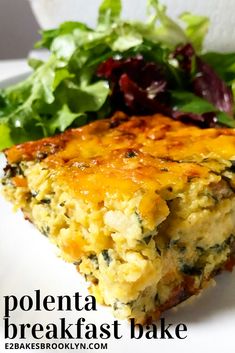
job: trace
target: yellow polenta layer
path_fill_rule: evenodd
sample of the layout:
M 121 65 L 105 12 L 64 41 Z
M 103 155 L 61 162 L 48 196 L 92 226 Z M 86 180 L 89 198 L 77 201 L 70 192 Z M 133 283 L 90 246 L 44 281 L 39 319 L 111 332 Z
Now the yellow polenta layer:
M 128 117 L 120 112 L 111 119 L 97 121 L 81 128 L 69 130 L 60 135 L 12 147 L 5 152 L 9 164 L 3 180 L 5 195 L 18 207 L 22 208 L 26 216 L 61 249 L 61 254 L 67 261 L 75 263 L 78 269 L 91 283 L 91 291 L 100 302 L 112 306 L 115 315 L 120 318 L 135 317 L 137 321 L 143 321 L 174 305 L 195 293 L 219 270 L 230 256 L 235 232 L 234 198 L 235 180 L 234 173 L 235 151 L 235 129 L 202 129 L 179 122 L 160 115 L 141 117 Z
M 167 302 L 172 297 L 172 292 L 182 281 L 181 267 L 186 265 L 187 270 L 197 264 L 202 270 L 200 274 L 193 274 L 196 287 L 200 288 L 209 278 L 213 271 L 226 261 L 230 251 L 229 246 L 225 243 L 235 231 L 235 197 L 229 185 L 214 173 L 208 173 L 205 178 L 193 178 L 189 183 L 185 183 L 171 196 L 167 202 L 158 196 L 155 208 L 151 208 L 151 214 L 143 212 L 142 208 L 147 194 L 149 198 L 149 191 L 144 188 L 135 191 L 132 196 L 123 194 L 109 193 L 101 196 L 104 198 L 77 198 L 66 183 L 58 182 L 58 174 L 44 162 L 38 163 L 27 162 L 21 165 L 28 185 L 16 188 L 11 181 L 4 186 L 4 194 L 24 211 L 34 224 L 58 246 L 64 259 L 77 265 L 78 269 L 91 283 L 90 289 L 99 302 L 112 306 L 115 316 L 122 318 L 134 317 L 141 323 L 149 317 L 154 317 L 158 307 Z

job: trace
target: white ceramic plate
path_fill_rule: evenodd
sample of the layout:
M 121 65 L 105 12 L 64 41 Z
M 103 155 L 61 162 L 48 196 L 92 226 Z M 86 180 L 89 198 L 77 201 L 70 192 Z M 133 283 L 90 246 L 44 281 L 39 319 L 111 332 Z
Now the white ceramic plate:
M 76 271 L 74 266 L 66 263 L 57 256 L 57 251 L 49 241 L 27 221 L 25 221 L 21 212 L 14 213 L 11 205 L 0 196 L 0 291 L 1 295 L 0 310 L 1 321 L 0 334 L 0 352 L 5 352 L 4 345 L 7 341 L 3 339 L 3 331 L 4 301 L 3 296 L 15 295 L 19 299 L 26 294 L 34 297 L 34 291 L 40 289 L 42 296 L 51 295 L 55 296 L 62 295 L 72 295 L 78 291 L 84 296 L 88 294 L 86 284 L 82 278 Z M 168 353 L 172 350 L 176 353 L 196 353 L 200 352 L 229 353 L 234 345 L 235 313 L 235 272 L 231 273 L 225 273 L 217 277 L 217 285 L 206 290 L 201 296 L 191 303 L 178 309 L 177 311 L 171 310 L 164 315 L 166 322 L 174 324 L 185 323 L 188 329 L 188 337 L 184 340 L 175 339 L 171 340 L 156 339 L 148 340 L 144 338 L 137 340 L 129 338 L 130 327 L 128 323 L 120 321 L 120 331 L 123 336 L 120 340 L 110 339 L 106 340 L 109 353 L 131 352 L 141 353 L 146 352 L 155 352 Z M 105 322 L 112 323 L 114 319 L 109 308 L 98 306 L 98 310 L 91 312 L 78 312 L 74 310 L 69 312 L 47 311 L 36 312 L 32 311 L 27 312 L 16 310 L 12 312 L 11 321 L 16 324 L 23 323 L 40 323 L 45 326 L 51 322 L 57 323 L 60 317 L 65 317 L 68 323 L 75 323 L 79 316 L 85 317 L 87 321 L 99 325 Z M 36 342 L 31 339 L 20 342 Z M 75 352 L 72 350 L 62 350 L 61 352 Z M 37 342 L 50 342 L 42 339 Z M 79 341 L 70 339 L 70 343 Z M 2 166 L 4 163 L 3 157 L 1 159 Z M 102 342 L 100 339 L 92 342 Z M 84 338 L 83 343 L 89 341 Z M 65 341 L 57 340 L 57 343 Z M 103 352 L 105 350 L 96 350 Z

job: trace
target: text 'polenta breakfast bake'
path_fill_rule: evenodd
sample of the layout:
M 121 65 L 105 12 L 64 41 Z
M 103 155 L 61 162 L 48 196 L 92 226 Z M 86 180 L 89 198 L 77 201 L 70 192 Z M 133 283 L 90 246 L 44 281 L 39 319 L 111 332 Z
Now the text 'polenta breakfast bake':
M 118 112 L 112 119 L 94 122 L 81 128 L 69 130 L 58 136 L 15 146 L 5 151 L 8 162 L 2 182 L 5 196 L 24 212 L 25 217 L 35 224 L 37 228 L 58 246 L 64 259 L 76 265 L 79 271 L 91 284 L 90 289 L 99 302 L 111 306 L 117 318 L 134 318 L 140 322 L 159 317 L 160 313 L 199 292 L 213 276 L 223 269 L 231 270 L 235 262 L 235 176 L 234 171 L 235 149 L 235 131 L 231 129 L 202 129 L 159 115 L 139 117 L 130 117 Z

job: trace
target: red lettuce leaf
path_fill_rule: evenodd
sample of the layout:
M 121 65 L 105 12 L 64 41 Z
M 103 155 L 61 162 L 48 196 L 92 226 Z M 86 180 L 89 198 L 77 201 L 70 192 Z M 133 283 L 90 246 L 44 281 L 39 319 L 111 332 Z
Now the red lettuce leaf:
M 233 112 L 233 96 L 231 88 L 227 86 L 224 82 L 207 63 L 203 62 L 198 56 L 196 59 L 197 73 L 193 81 L 193 90 L 195 94 L 205 99 L 211 103 L 221 111 L 226 112 L 227 114 L 232 116 Z
M 190 102 L 185 94 L 181 98 L 181 103 L 178 107 L 174 105 L 175 97 L 175 93 L 179 92 L 180 88 L 169 80 L 169 73 L 167 65 L 145 60 L 141 55 L 125 59 L 113 58 L 108 59 L 98 67 L 97 74 L 98 78 L 105 78 L 109 83 L 111 93 L 110 97 L 111 113 L 117 110 L 121 110 L 129 114 L 141 115 L 148 114 L 161 113 L 186 122 L 195 124 L 201 127 L 216 127 L 220 122 L 229 126 L 234 126 L 231 116 L 233 111 L 233 98 L 231 90 L 226 84 L 207 63 L 197 56 L 191 44 L 182 46 L 178 46 L 171 56 L 178 61 L 178 67 L 184 87 L 185 92 L 191 92 Z M 219 114 L 223 114 L 223 119 L 219 119 Z
M 181 70 L 187 75 L 189 80 L 191 80 L 191 85 L 190 90 L 198 96 L 206 100 L 214 105 L 218 110 L 226 113 L 232 117 L 233 111 L 233 107 L 234 103 L 232 91 L 230 87 L 224 82 L 210 65 L 202 60 L 199 56 L 197 56 L 191 44 L 185 44 L 177 47 L 173 54 L 173 57 L 178 60 L 179 65 Z
M 111 104 L 114 110 L 120 109 L 132 114 L 152 114 L 156 112 L 167 114 L 170 114 L 170 109 L 166 106 L 169 99 L 169 93 L 167 90 L 167 81 L 165 77 L 164 68 L 159 64 L 151 62 L 146 62 L 141 55 L 126 59 L 109 59 L 100 65 L 97 72 L 98 77 L 106 78 L 109 82 L 111 90 Z

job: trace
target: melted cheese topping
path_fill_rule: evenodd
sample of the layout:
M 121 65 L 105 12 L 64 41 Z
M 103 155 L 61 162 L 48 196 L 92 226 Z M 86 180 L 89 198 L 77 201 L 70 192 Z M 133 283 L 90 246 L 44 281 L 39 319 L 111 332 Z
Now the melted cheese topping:
M 58 136 L 16 146 L 6 151 L 8 161 L 12 164 L 24 160 L 44 159 L 44 161 L 50 169 L 55 171 L 58 181 L 77 196 L 88 199 L 94 199 L 98 202 L 103 199 L 106 193 L 122 195 L 131 195 L 142 188 L 146 194 L 146 201 L 143 201 L 143 209 L 151 208 L 152 200 L 158 202 L 156 193 L 161 195 L 165 199 L 170 199 L 183 188 L 188 181 L 196 177 L 207 179 L 211 170 L 217 172 L 224 168 L 232 164 L 226 160 L 235 158 L 235 131 L 231 129 L 202 129 L 182 123 L 160 115 L 128 118 L 119 112 L 112 120 L 101 120 L 81 128 L 68 131 Z

